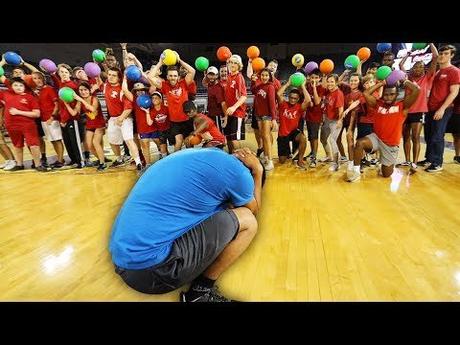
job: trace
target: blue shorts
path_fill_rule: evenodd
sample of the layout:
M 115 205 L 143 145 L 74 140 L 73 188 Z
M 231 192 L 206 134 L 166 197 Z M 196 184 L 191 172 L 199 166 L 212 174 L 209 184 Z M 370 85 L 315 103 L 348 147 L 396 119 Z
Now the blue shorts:
M 152 131 L 154 132 L 144 133 L 139 133 L 140 140 L 141 139 L 155 139 L 160 138 L 160 132 L 158 131 Z

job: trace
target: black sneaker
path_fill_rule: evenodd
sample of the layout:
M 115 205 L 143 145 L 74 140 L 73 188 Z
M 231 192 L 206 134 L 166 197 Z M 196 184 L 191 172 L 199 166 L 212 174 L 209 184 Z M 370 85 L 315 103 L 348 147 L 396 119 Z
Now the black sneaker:
M 259 147 L 257 150 L 257 157 L 259 157 L 263 151 L 263 148 L 260 149 Z
M 443 169 L 443 167 L 438 165 L 432 164 L 427 168 L 426 167 L 425 171 L 430 173 L 442 171 Z
M 41 165 L 35 168 L 35 170 L 39 172 L 47 172 L 51 170 L 51 168 L 43 166 L 44 165 Z
M 15 171 L 24 170 L 24 166 L 22 165 L 15 165 L 15 166 L 9 169 L 4 169 L 4 171 Z
M 49 167 L 48 163 L 46 158 L 44 159 L 40 159 L 41 165 L 41 166 L 48 167 Z
M 58 169 L 63 167 L 64 165 L 65 164 L 58 161 L 57 161 L 53 163 L 49 166 L 53 169 Z
M 459 164 L 460 164 L 460 156 L 455 156 L 453 160 L 455 160 L 453 161 Z
M 180 301 L 183 302 L 237 302 L 227 298 L 221 295 L 218 291 L 216 286 L 209 288 L 201 287 L 196 285 L 193 289 L 186 292 L 180 292 Z
M 104 171 L 108 169 L 106 168 L 108 168 L 106 164 L 99 164 L 97 168 L 97 171 Z
M 111 167 L 117 167 L 123 165 L 124 165 L 124 163 L 117 160 L 115 160 L 111 165 Z
M 364 158 L 361 160 L 361 166 L 368 166 L 368 168 L 371 164 L 372 163 Z
M 425 160 L 417 162 L 417 165 L 420 166 L 427 166 L 425 165 L 431 164 L 426 158 Z

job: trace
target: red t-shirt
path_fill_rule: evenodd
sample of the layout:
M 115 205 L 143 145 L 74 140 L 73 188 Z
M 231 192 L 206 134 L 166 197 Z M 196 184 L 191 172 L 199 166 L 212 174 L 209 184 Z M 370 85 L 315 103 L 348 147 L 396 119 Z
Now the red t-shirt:
M 41 121 L 45 122 L 51 118 L 53 111 L 55 107 L 55 102 L 58 101 L 58 95 L 54 88 L 46 85 L 39 90 L 37 88 L 38 96 L 38 100 L 40 108 L 40 115 Z
M 76 116 L 72 116 L 68 111 L 63 101 L 59 99 L 59 114 L 60 120 L 62 123 L 66 123 L 70 120 L 78 120 L 80 116 L 77 114 Z M 74 90 L 74 91 L 78 93 L 78 86 L 74 81 L 70 80 L 70 81 L 63 82 L 55 75 L 57 74 L 52 74 L 51 76 L 54 82 L 58 89 L 59 90 L 64 87 L 68 87 Z M 76 104 L 76 101 L 72 101 L 74 102 L 69 103 L 70 107 L 74 108 Z
M 133 107 L 134 111 L 134 116 L 135 114 L 137 132 L 141 134 L 143 134 L 153 132 L 157 130 L 156 126 L 155 125 L 155 120 L 152 125 L 148 125 L 146 118 L 146 114 L 137 104 L 137 97 L 138 96 L 134 95 Z
M 191 94 L 195 95 L 197 92 L 197 85 L 195 81 L 193 79 L 192 82 L 188 85 L 187 90 L 189 94 Z
M 243 96 L 247 96 L 246 85 L 242 75 L 239 71 L 237 74 L 233 75 L 229 74 L 227 78 L 227 83 L 225 89 L 225 100 L 228 108 L 237 103 L 238 100 Z M 236 109 L 233 115 L 240 118 L 244 118 L 246 114 L 246 104 L 242 104 L 241 106 Z
M 410 78 L 411 81 L 417 84 L 420 88 L 420 92 L 414 104 L 409 108 L 409 113 L 424 113 L 428 111 L 428 96 L 432 86 L 435 74 L 433 73 L 428 73 L 417 79 Z M 406 95 L 410 95 L 411 92 L 409 88 L 406 88 L 405 91 Z
M 162 94 L 166 96 L 170 117 L 170 121 L 175 122 L 183 122 L 189 120 L 188 116 L 183 112 L 182 106 L 184 102 L 188 101 L 188 87 L 184 79 L 180 81 L 173 87 L 169 82 L 165 80 L 162 83 L 160 91 Z
M 200 134 L 204 132 L 209 132 L 212 137 L 212 141 L 217 141 L 222 143 L 223 145 L 226 141 L 225 140 L 225 136 L 221 133 L 215 124 L 210 118 L 203 114 L 200 113 L 196 115 L 196 118 L 198 118 L 202 119 L 207 122 L 207 128 L 196 134 Z M 197 126 L 195 122 L 194 123 L 194 130 L 196 130 Z
M 298 127 L 300 119 L 302 118 L 303 114 L 300 103 L 297 103 L 294 105 L 289 104 L 289 102 L 284 101 L 279 104 L 279 119 L 280 123 L 279 128 L 279 136 L 287 136 L 294 130 Z
M 86 113 L 87 117 L 86 126 L 87 129 L 93 129 L 104 128 L 106 125 L 105 119 L 104 119 L 101 106 L 98 99 L 98 108 L 96 113 L 94 113 L 88 110 L 84 105 L 85 104 L 81 104 L 81 111 L 82 113 Z M 96 96 L 92 96 L 90 100 L 91 105 L 95 97 L 97 100 Z
M 224 94 L 224 89 L 220 83 L 216 83 L 218 84 L 209 84 L 208 87 L 208 116 L 212 117 L 217 116 L 223 116 L 224 114 L 222 108 L 221 103 L 225 101 Z
M 170 127 L 169 110 L 166 106 L 162 104 L 159 110 L 156 110 L 154 106 L 150 109 L 150 114 L 151 118 L 154 122 L 157 129 L 158 130 L 163 132 L 164 131 L 168 130 Z
M 3 92 L 2 101 L 5 108 L 4 113 L 4 117 L 5 127 L 8 129 L 22 129 L 31 125 L 36 126 L 35 118 L 19 115 L 11 115 L 9 111 L 12 107 L 22 111 L 31 111 L 35 109 L 40 109 L 37 98 L 27 93 L 22 94 L 17 94 L 11 91 Z
M 346 110 L 354 101 L 359 100 L 360 104 L 348 113 L 347 118 L 349 118 L 350 117 L 352 112 L 355 111 L 357 115 L 358 116 L 359 116 L 364 113 L 363 103 L 364 104 L 365 103 L 365 99 L 361 91 L 357 90 L 352 90 L 347 94 L 345 95 L 344 110 Z
M 2 101 L 3 101 L 3 96 L 5 92 L 4 90 L 0 90 L 0 109 L 4 107 L 4 105 Z
M 313 107 L 308 107 L 306 111 L 306 119 L 308 122 L 319 123 L 322 121 L 322 117 L 323 113 L 322 105 L 323 101 L 322 100 L 320 104 L 316 105 L 314 103 L 313 87 L 309 83 L 307 86 L 307 90 L 309 93 L 311 97 L 313 103 Z M 317 93 L 320 98 L 323 99 L 327 92 L 327 90 L 320 85 L 317 85 L 316 90 L 317 88 Z
M 133 103 L 126 98 L 123 94 L 121 85 L 112 86 L 107 81 L 104 85 L 104 91 L 103 91 L 106 103 L 108 113 L 110 117 L 117 117 L 121 115 L 123 111 L 129 109 L 133 109 Z
M 358 122 L 361 123 L 373 124 L 374 122 L 374 118 L 375 108 L 368 107 L 365 98 L 362 94 L 361 103 L 363 110 L 363 112 L 359 118 Z M 376 99 L 380 99 L 380 94 L 378 90 L 373 94 L 376 98 Z
M 251 89 L 254 96 L 254 108 L 256 116 L 264 116 L 271 115 L 275 120 L 277 115 L 276 109 L 275 96 L 275 88 L 273 84 L 269 82 L 265 84 L 259 81 L 255 82 L 251 82 Z
M 273 77 L 273 83 L 272 81 L 274 88 L 275 86 L 275 92 L 277 92 L 281 87 L 282 86 L 280 81 L 275 77 Z
M 340 89 L 336 89 L 336 90 L 332 92 L 328 92 L 327 96 L 326 97 L 326 111 L 328 119 L 333 120 L 338 120 L 338 108 L 343 107 L 344 107 L 344 97 L 343 93 Z
M 460 72 L 458 68 L 454 66 L 450 66 L 439 70 L 436 72 L 433 83 L 428 102 L 428 107 L 429 111 L 435 111 L 439 109 L 442 105 L 450 92 L 450 86 L 453 85 L 460 84 Z
M 381 100 L 377 100 L 377 104 L 375 108 L 374 117 L 374 124 L 373 128 L 375 133 L 386 145 L 393 146 L 399 145 L 402 135 L 402 128 L 406 117 L 403 112 L 404 106 L 402 101 L 397 102 L 392 105 L 387 105 Z

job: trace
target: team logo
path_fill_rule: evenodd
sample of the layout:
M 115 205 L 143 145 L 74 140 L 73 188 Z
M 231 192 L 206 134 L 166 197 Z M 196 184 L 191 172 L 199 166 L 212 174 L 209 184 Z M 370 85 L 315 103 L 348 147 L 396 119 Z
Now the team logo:
M 262 96 L 264 98 L 266 98 L 267 93 L 262 89 L 261 88 L 258 92 L 258 94 Z
M 167 115 L 163 114 L 157 114 L 155 117 L 155 121 L 158 123 L 165 123 L 167 119 Z

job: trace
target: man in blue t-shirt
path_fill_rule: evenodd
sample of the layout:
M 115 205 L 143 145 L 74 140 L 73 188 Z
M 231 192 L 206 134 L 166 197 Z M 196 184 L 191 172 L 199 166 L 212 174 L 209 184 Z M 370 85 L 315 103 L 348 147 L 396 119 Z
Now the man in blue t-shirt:
M 181 301 L 230 301 L 219 294 L 214 284 L 220 275 L 241 255 L 251 242 L 257 231 L 257 221 L 254 215 L 258 212 L 261 204 L 261 190 L 265 177 L 264 169 L 255 155 L 247 148 L 236 151 L 231 155 L 217 148 L 203 148 L 180 151 L 157 162 L 146 171 L 133 188 L 122 207 L 113 225 L 110 248 L 116 271 L 129 286 L 140 292 L 154 294 L 165 293 L 176 289 L 187 283 L 192 282 L 189 291 L 180 294 Z

